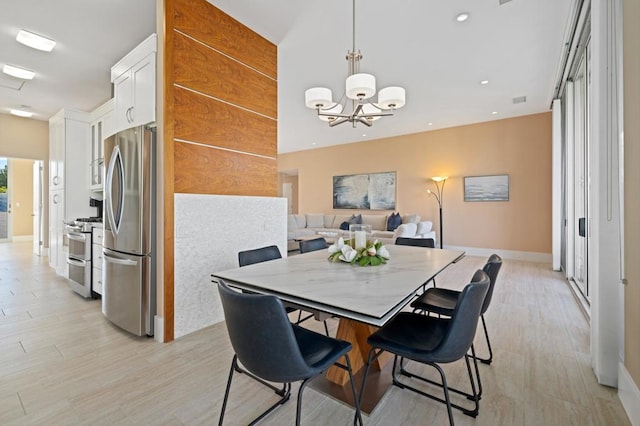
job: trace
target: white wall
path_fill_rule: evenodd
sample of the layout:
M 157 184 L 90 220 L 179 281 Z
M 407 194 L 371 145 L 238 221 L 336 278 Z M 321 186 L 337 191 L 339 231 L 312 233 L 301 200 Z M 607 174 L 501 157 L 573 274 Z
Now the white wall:
M 175 243 L 174 334 L 176 338 L 219 322 L 224 319 L 217 289 L 211 282 L 211 273 L 238 267 L 237 255 L 238 251 L 276 244 L 285 257 L 287 252 L 286 235 L 286 199 L 270 197 L 253 197 L 183 194 L 175 194 Z

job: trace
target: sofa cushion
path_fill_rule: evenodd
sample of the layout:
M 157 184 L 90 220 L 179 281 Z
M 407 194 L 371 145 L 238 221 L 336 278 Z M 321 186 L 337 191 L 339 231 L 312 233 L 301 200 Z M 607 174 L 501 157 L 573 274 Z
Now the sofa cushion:
M 324 226 L 324 215 L 322 214 L 307 214 L 306 216 L 306 220 L 307 228 L 323 228 Z
M 386 226 L 385 230 L 389 231 L 393 231 L 399 226 L 402 224 L 402 218 L 399 213 L 392 213 L 388 218 Z
M 293 214 L 294 218 L 297 224 L 298 229 L 307 227 L 306 226 L 306 215 L 302 214 Z
M 335 217 L 333 224 L 333 228 L 340 228 L 340 225 L 344 222 L 348 222 L 349 218 L 350 220 L 351 215 L 344 215 L 336 214 Z
M 417 228 L 417 224 L 413 223 L 403 223 L 397 228 L 396 229 L 393 234 L 395 238 L 400 237 L 415 237 L 416 235 Z
M 412 223 L 416 224 L 420 222 L 420 216 L 416 214 L 412 214 L 414 215 L 408 215 L 402 216 L 402 224 L 411 223 Z
M 424 235 L 430 233 L 432 229 L 432 222 L 430 221 L 422 221 L 417 224 L 417 230 L 416 234 L 419 235 Z
M 338 224 L 334 224 L 335 219 L 336 215 L 332 214 L 325 214 L 324 217 L 324 228 L 336 228 L 339 226 L 339 222 Z
M 362 223 L 366 225 L 371 225 L 372 230 L 386 230 L 387 215 L 362 215 Z
M 287 229 L 289 232 L 294 231 L 298 229 L 298 226 L 296 221 L 294 215 L 287 215 Z

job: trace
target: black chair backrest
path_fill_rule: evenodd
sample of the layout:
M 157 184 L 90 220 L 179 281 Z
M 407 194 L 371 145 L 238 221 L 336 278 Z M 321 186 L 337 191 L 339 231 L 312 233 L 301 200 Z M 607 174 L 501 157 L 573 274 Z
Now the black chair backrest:
M 411 246 L 431 248 L 435 248 L 435 243 L 434 239 L 430 238 L 417 238 L 401 237 L 397 237 L 394 245 L 400 245 Z
M 458 299 L 457 304 L 451 317 L 450 322 L 444 337 L 438 347 L 434 350 L 433 355 L 438 360 L 435 362 L 452 362 L 459 359 L 467 353 L 474 339 L 481 310 L 490 282 L 489 278 L 485 272 L 481 270 L 477 270 L 472 278 L 471 282 L 463 289 Z
M 238 255 L 239 265 L 240 267 L 271 260 L 278 259 L 282 258 L 280 251 L 276 245 L 273 245 L 265 247 L 249 250 L 239 252 Z
M 308 240 L 304 240 L 300 242 L 299 246 L 301 254 L 314 251 L 325 249 L 328 247 L 326 240 L 321 237 L 316 239 Z
M 491 301 L 494 288 L 497 277 L 502 265 L 502 261 L 501 257 L 496 254 L 492 254 L 487 261 L 483 268 L 483 270 L 488 276 L 490 280 L 489 288 L 482 307 L 481 314 L 484 314 L 487 310 Z
M 221 279 L 218 286 L 222 303 L 226 325 L 231 343 L 235 353 L 243 366 L 254 375 L 266 380 L 281 383 L 296 381 L 307 375 L 310 368 L 304 360 L 296 340 L 293 329 L 282 303 L 277 297 L 270 295 L 250 294 L 237 292 L 228 287 Z

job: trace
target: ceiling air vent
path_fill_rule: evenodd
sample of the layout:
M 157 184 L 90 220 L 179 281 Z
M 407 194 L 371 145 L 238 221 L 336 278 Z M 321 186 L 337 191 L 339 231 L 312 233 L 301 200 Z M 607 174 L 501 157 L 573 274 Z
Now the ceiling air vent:
M 513 103 L 514 104 L 525 103 L 526 101 L 526 96 L 519 96 L 521 97 L 516 97 L 512 99 Z
M 512 0 L 499 0 L 499 4 L 502 5 L 511 1 Z

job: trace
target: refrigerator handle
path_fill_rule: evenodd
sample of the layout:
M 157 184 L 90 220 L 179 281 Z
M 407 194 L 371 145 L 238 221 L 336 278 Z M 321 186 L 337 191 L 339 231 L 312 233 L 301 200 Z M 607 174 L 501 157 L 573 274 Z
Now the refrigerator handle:
M 137 262 L 132 260 L 126 259 L 121 259 L 110 256 L 107 252 L 103 251 L 104 259 L 107 262 L 128 266 L 136 266 Z
M 117 159 L 119 155 L 119 147 L 115 146 L 113 150 L 106 175 L 106 180 L 104 184 L 104 189 L 106 202 L 107 216 L 110 226 L 112 233 L 117 234 L 118 232 L 118 228 L 115 221 L 113 206 L 112 192 L 111 190 L 113 182 L 113 177 L 114 171 L 116 164 Z

